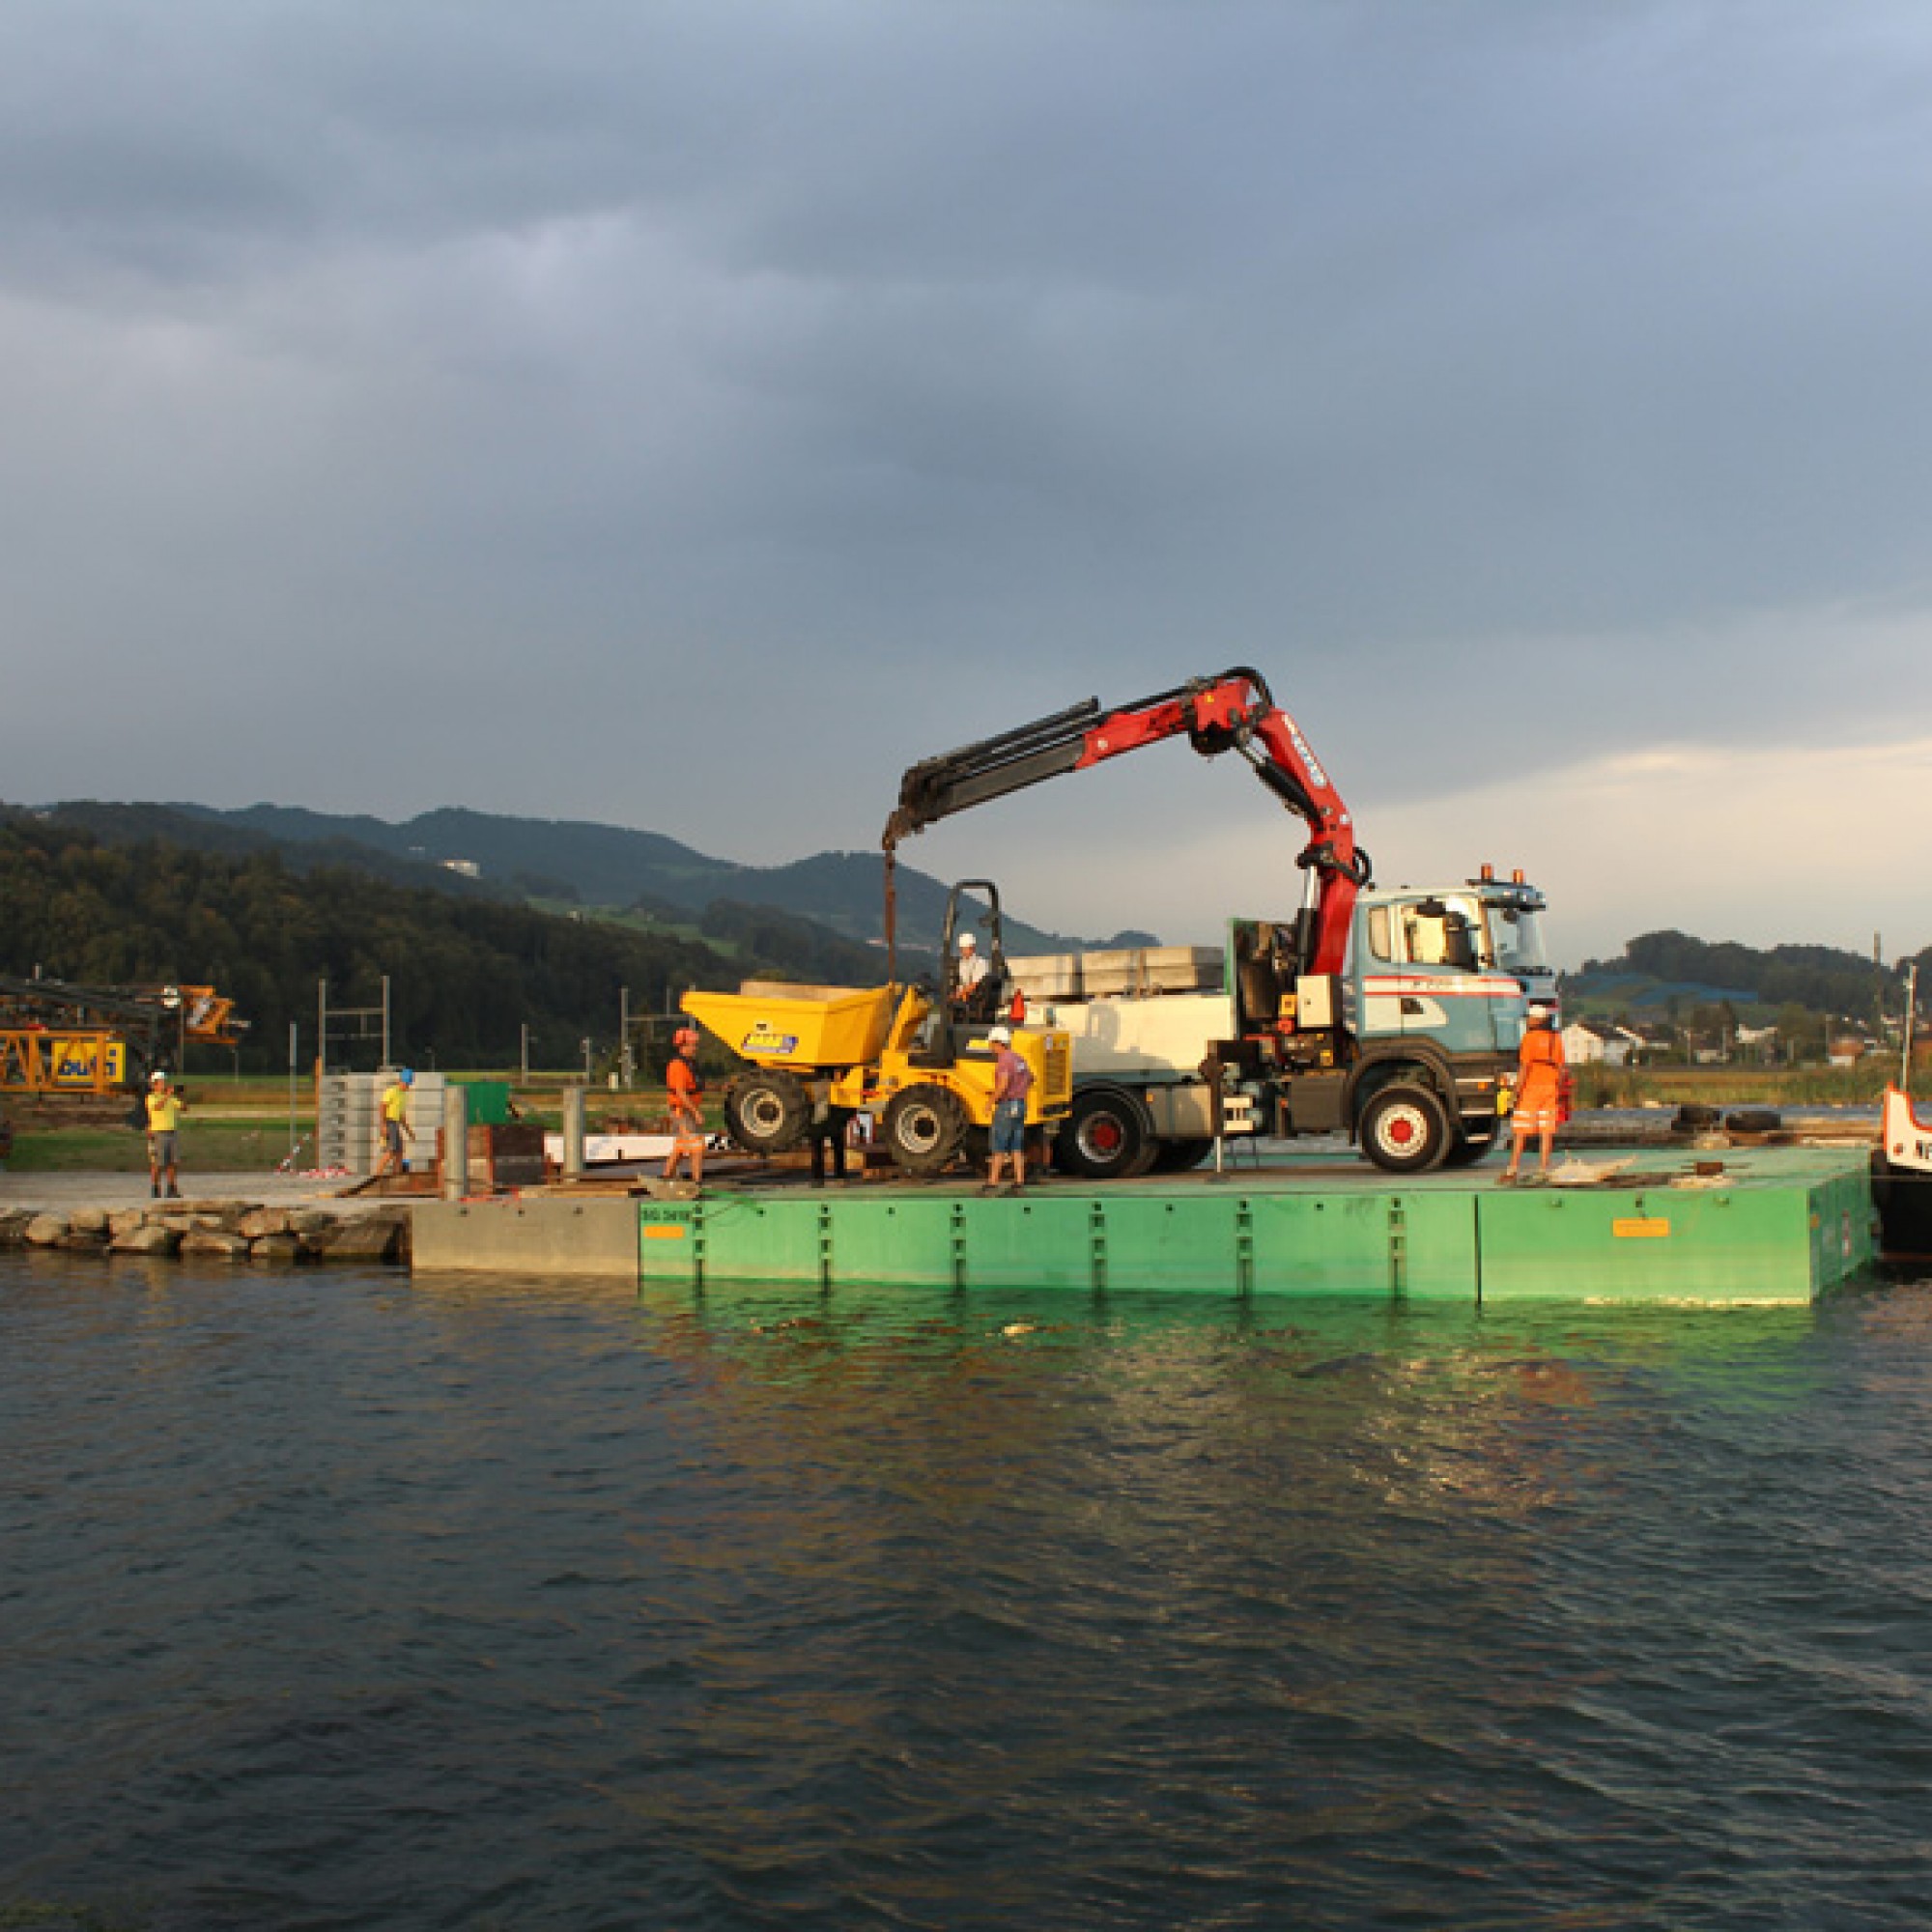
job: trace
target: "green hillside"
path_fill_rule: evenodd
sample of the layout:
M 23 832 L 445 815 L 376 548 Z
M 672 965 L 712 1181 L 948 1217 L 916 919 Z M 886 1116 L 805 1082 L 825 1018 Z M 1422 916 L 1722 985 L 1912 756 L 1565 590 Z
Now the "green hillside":
M 1881 1005 L 1895 1013 L 1902 1002 L 1903 969 L 1876 964 L 1871 958 L 1840 949 L 1793 943 L 1761 950 L 1735 942 L 1707 942 L 1671 929 L 1634 937 L 1618 958 L 1586 960 L 1581 972 L 1565 978 L 1565 995 L 1590 1009 L 1654 1015 L 1668 1005 L 1723 1004 L 1768 1008 L 1797 1007 L 1815 1013 L 1871 1018 Z
M 156 841 L 114 846 L 72 825 L 14 813 L 0 820 L 0 973 L 100 983 L 213 982 L 253 1024 L 242 1065 L 265 1070 L 286 1065 L 291 1020 L 312 1053 L 318 979 L 327 978 L 334 1006 L 374 1005 L 388 975 L 395 1056 L 444 1065 L 511 1065 L 528 1024 L 540 1065 L 580 1064 L 580 1038 L 613 1047 L 622 987 L 635 1012 L 663 1011 L 687 987 L 729 987 L 746 976 L 878 980 L 877 952 L 784 922 L 741 923 L 721 915 L 715 938 L 650 933 L 491 899 L 396 884 L 338 866 L 295 872 L 275 850 L 217 853 Z
M 304 867 L 314 852 L 393 877 L 402 867 L 429 885 L 461 878 L 446 868 L 453 862 L 477 867 L 476 889 L 500 896 L 700 914 L 715 901 L 774 908 L 857 940 L 883 939 L 883 862 L 878 852 L 825 852 L 779 867 L 748 867 L 709 857 L 660 834 L 582 821 L 551 821 L 443 808 L 396 824 L 367 816 L 341 816 L 264 804 L 229 812 L 193 805 L 106 807 L 64 803 L 53 812 L 115 838 L 145 813 L 164 814 L 151 834 L 188 843 L 219 838 L 228 850 L 236 834 L 284 849 L 292 866 Z M 943 919 L 948 884 L 902 863 L 897 870 L 900 938 L 909 947 L 935 945 Z M 1133 931 L 1103 942 L 1073 937 L 1009 916 L 1008 944 L 1013 952 L 1081 951 L 1097 944 L 1154 944 L 1154 935 Z

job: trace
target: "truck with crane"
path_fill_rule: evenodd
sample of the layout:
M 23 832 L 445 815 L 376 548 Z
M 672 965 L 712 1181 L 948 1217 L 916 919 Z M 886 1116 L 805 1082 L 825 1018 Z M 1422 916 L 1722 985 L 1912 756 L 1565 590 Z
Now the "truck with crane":
M 1165 740 L 1183 738 L 1208 757 L 1234 752 L 1310 831 L 1296 863 L 1305 876 L 1299 905 L 1290 913 L 1232 919 L 1218 961 L 1188 949 L 1160 949 L 1173 957 L 1114 953 L 1006 961 L 1014 990 L 1072 1041 L 1072 1098 L 1055 1143 L 1059 1165 L 1090 1179 L 1194 1165 L 1227 1133 L 1347 1134 L 1378 1168 L 1403 1175 L 1479 1160 L 1496 1139 L 1529 1001 L 1555 997 L 1539 932 L 1544 896 L 1518 872 L 1504 881 L 1490 867 L 1453 886 L 1378 890 L 1351 815 L 1293 718 L 1278 707 L 1259 672 L 1241 666 L 1108 711 L 1095 698 L 909 767 L 886 828 L 888 945 L 893 943 L 892 863 L 903 838 L 963 810 Z

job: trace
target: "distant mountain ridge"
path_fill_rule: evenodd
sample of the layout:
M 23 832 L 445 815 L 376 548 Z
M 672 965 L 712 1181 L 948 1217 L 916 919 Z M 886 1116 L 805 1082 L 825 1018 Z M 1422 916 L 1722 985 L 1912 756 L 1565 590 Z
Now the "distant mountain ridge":
M 710 857 L 664 835 L 588 821 L 551 821 L 443 807 L 397 824 L 366 814 L 332 814 L 266 803 L 233 810 L 188 803 L 123 804 L 80 801 L 44 808 L 49 814 L 119 844 L 146 836 L 227 853 L 275 848 L 298 871 L 319 864 L 347 865 L 400 883 L 515 900 L 550 900 L 697 918 L 718 901 L 771 909 L 812 922 L 845 938 L 876 943 L 883 938 L 883 863 L 877 853 L 824 852 L 779 867 L 751 867 Z M 897 870 L 899 936 L 906 947 L 937 944 L 949 888 L 939 879 L 901 864 Z M 1007 947 L 1013 952 L 1052 952 L 1157 943 L 1155 934 L 1131 930 L 1098 942 L 1046 930 L 1007 913 Z

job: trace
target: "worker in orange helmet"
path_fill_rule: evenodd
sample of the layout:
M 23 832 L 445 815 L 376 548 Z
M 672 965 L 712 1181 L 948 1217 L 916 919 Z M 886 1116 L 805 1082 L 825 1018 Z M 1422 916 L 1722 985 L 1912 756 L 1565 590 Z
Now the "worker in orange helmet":
M 701 1184 L 705 1134 L 702 1108 L 703 1082 L 695 1063 L 699 1037 L 696 1028 L 679 1028 L 673 1038 L 675 1052 L 667 1068 L 666 1078 L 674 1142 L 662 1176 L 667 1180 L 675 1179 L 680 1162 L 688 1158 L 693 1184 Z
M 1554 1013 L 1547 1005 L 1531 1005 L 1520 1046 L 1518 1077 L 1511 1122 L 1512 1149 L 1501 1183 L 1516 1183 L 1527 1142 L 1533 1133 L 1540 1138 L 1540 1174 L 1548 1174 L 1566 1069 L 1562 1041 L 1554 1026 Z

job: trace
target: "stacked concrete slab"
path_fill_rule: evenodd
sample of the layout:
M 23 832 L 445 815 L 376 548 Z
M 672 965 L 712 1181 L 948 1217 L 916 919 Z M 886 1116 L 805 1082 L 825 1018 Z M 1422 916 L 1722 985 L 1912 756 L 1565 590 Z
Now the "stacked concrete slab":
M 395 1077 L 394 1069 L 369 1073 L 325 1074 L 320 1098 L 317 1153 L 319 1165 L 358 1177 L 372 1174 L 380 1156 L 377 1125 L 382 1094 Z M 415 1073 L 411 1091 L 409 1122 L 413 1138 L 405 1144 L 408 1165 L 426 1170 L 433 1161 L 442 1119 L 445 1077 L 438 1072 Z
M 1153 947 L 1008 958 L 1008 970 L 1031 1002 L 1072 1002 L 1110 997 L 1139 997 L 1220 991 L 1225 983 L 1222 950 L 1204 947 Z

